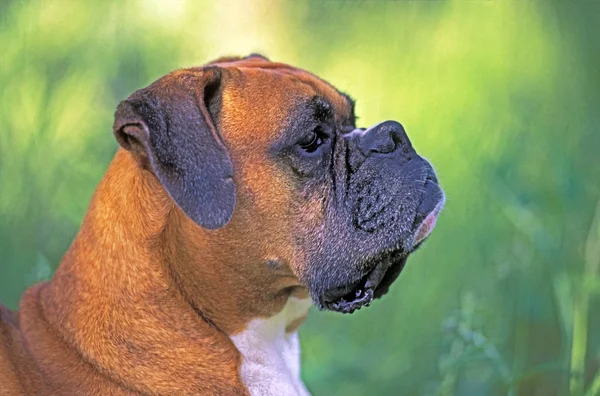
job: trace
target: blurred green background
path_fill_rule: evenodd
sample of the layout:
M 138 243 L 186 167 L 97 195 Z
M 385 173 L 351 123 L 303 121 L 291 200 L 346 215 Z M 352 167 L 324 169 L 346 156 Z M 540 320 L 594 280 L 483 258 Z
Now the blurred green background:
M 370 308 L 349 316 L 314 311 L 301 329 L 304 380 L 314 395 L 600 395 L 600 148 L 600 2 L 461 1 L 202 1 L 14 1 L 0 0 L 0 300 L 13 309 L 26 286 L 50 277 L 77 231 L 93 191 L 117 148 L 111 130 L 115 105 L 133 91 L 176 68 L 197 65 L 222 55 L 261 52 L 276 60 L 307 68 L 356 98 L 361 127 L 386 119 L 402 121 L 417 149 L 434 163 L 447 194 L 447 205 L 430 240 L 413 258 L 389 294 Z

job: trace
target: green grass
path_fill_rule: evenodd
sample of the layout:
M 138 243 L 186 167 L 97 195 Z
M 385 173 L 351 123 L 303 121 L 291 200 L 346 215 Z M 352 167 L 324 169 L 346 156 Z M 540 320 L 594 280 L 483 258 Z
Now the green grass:
M 449 199 L 431 239 L 410 260 L 402 276 L 384 299 L 350 316 L 313 312 L 301 330 L 304 380 L 315 395 L 600 395 L 600 220 L 596 210 L 600 195 L 600 4 L 596 2 L 336 1 L 280 2 L 210 1 L 1 1 L 0 5 L 0 300 L 14 309 L 23 290 L 32 283 L 50 277 L 76 233 L 92 193 L 117 147 L 111 130 L 115 105 L 130 93 L 173 69 L 199 64 L 222 55 L 261 52 L 276 60 L 291 63 L 313 71 L 356 98 L 361 127 L 386 119 L 401 120 L 417 150 L 433 162 Z

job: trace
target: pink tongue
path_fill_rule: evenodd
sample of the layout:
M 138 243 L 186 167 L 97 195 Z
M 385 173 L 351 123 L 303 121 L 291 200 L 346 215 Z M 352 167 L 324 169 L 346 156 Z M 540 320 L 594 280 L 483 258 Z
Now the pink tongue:
M 434 211 L 430 213 L 419 227 L 415 233 L 415 239 L 413 245 L 416 245 L 426 238 L 430 234 L 434 227 L 436 223 L 438 215 L 438 211 L 434 209 Z

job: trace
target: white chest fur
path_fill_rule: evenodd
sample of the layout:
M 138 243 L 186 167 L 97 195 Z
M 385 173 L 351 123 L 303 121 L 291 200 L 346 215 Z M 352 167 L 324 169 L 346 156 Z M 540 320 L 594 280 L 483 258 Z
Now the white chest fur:
M 290 297 L 282 311 L 270 318 L 252 320 L 245 331 L 230 337 L 242 355 L 241 375 L 244 382 L 252 396 L 304 396 L 309 394 L 300 378 L 300 357 L 299 342 L 297 332 L 285 333 L 286 325 L 306 315 L 311 304 L 310 298 L 300 299 Z

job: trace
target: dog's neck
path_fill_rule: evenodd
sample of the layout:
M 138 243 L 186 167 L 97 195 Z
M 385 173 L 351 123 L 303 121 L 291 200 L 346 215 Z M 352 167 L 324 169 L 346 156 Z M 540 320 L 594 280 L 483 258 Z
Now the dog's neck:
M 251 330 L 252 326 L 282 310 L 290 296 L 306 297 L 305 292 L 295 286 L 289 275 L 274 275 L 266 270 L 262 272 L 244 265 L 231 266 L 234 249 L 227 246 L 227 238 L 189 238 L 193 233 L 218 232 L 204 230 L 189 221 L 173 204 L 158 182 L 149 172 L 139 169 L 130 155 L 120 149 L 95 194 L 79 233 L 50 283 L 40 289 L 40 309 L 53 331 L 57 332 L 62 340 L 106 376 L 128 388 L 143 392 L 194 394 L 225 389 L 234 394 L 243 394 L 245 390 L 240 391 L 240 368 L 247 339 L 262 333 Z M 292 334 L 303 315 L 297 315 L 276 323 Z M 261 347 L 260 342 L 252 344 L 250 348 Z M 231 341 L 237 336 L 236 348 Z M 211 245 L 216 239 L 222 242 Z

